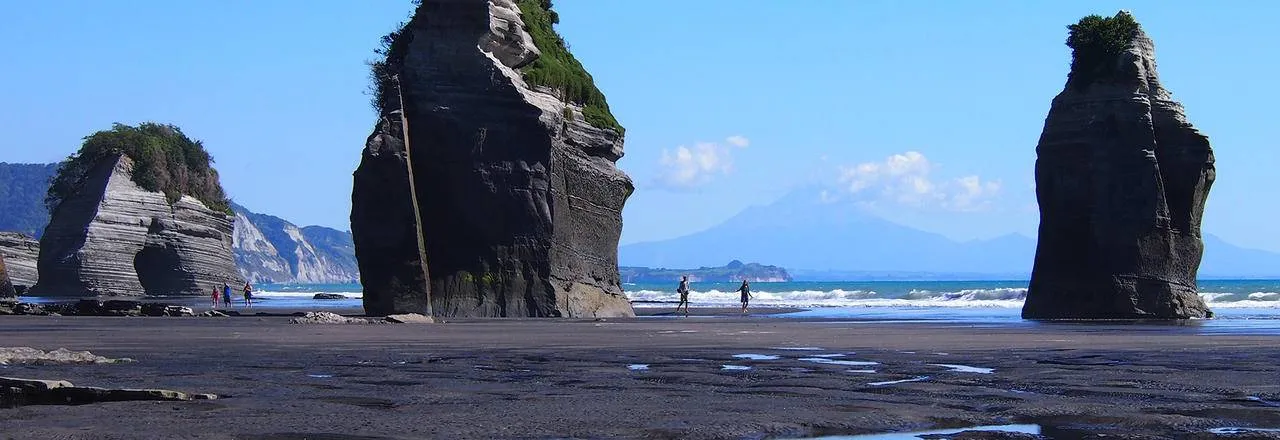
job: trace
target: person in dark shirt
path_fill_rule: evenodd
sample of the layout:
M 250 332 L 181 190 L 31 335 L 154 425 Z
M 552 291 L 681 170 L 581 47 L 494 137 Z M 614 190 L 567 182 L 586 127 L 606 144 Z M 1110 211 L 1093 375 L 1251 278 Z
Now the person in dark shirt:
M 252 288 L 250 283 L 246 282 L 243 288 L 243 296 L 246 308 L 252 306 Z
M 677 289 L 677 292 L 680 297 L 680 302 L 677 307 L 675 313 L 679 314 L 681 306 L 684 306 L 684 313 L 687 318 L 689 310 L 688 311 L 689 304 L 688 300 L 689 292 L 689 286 L 688 275 L 683 276 Z
M 741 292 L 741 296 L 742 314 L 746 314 L 747 312 L 749 300 L 752 296 L 750 293 L 750 289 L 748 281 L 744 278 L 740 287 L 737 291 Z

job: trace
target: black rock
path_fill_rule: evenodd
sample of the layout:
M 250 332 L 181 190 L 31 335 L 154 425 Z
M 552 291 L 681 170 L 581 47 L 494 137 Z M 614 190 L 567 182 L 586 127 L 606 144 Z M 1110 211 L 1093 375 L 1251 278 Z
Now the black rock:
M 549 49 L 535 48 L 515 4 L 509 0 L 484 1 L 424 0 L 397 40 L 395 53 L 386 60 L 388 69 L 398 72 L 403 93 L 430 276 L 428 291 L 419 259 L 413 208 L 409 191 L 404 134 L 396 86 L 388 79 L 377 99 L 384 111 L 368 140 L 354 178 L 351 224 L 363 286 L 366 315 L 426 313 L 428 292 L 436 316 L 592 317 L 634 315 L 618 281 L 617 254 L 623 204 L 634 189 L 630 179 L 614 165 L 622 155 L 621 131 L 588 123 L 582 106 L 566 102 L 561 91 L 531 86 L 521 78 L 521 70 Z M 608 111 L 601 97 L 597 109 Z
M 1037 148 L 1036 181 L 1041 223 L 1034 267 L 1022 315 L 1034 319 L 1139 319 L 1199 318 L 1212 315 L 1198 294 L 1196 276 L 1202 255 L 1201 222 L 1208 192 L 1215 178 L 1214 157 L 1207 138 L 1188 123 L 1182 106 L 1162 87 L 1158 79 L 1152 42 L 1137 25 L 1126 50 L 1087 69 L 1074 64 L 1065 89 L 1053 101 Z M 1131 19 L 1124 11 L 1114 19 Z
M 348 299 L 344 295 L 332 293 L 318 293 L 312 296 L 314 300 L 335 300 Z

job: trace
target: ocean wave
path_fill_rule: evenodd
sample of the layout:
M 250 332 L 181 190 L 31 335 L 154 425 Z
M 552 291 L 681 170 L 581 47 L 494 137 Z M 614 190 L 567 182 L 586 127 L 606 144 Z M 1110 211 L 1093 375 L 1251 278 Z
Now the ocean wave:
M 305 291 L 259 291 L 253 293 L 254 297 L 271 298 L 306 299 L 310 299 L 318 293 L 335 294 L 339 294 L 351 299 L 362 299 L 362 292 L 327 292 Z
M 1262 301 L 1280 301 L 1280 292 L 1255 292 L 1248 295 L 1249 300 Z
M 826 291 L 807 290 L 774 292 L 765 291 L 753 292 L 752 304 L 765 306 L 805 308 L 820 307 L 901 307 L 946 308 L 1022 308 L 1027 292 L 1026 288 L 1008 287 L 985 289 L 966 289 L 951 291 L 911 290 L 896 297 L 887 297 L 873 290 L 844 290 L 838 289 Z M 1229 292 L 1206 292 L 1199 294 L 1211 308 L 1280 308 L 1280 292 L 1233 293 Z M 708 290 L 691 292 L 690 297 L 693 307 L 713 307 L 734 306 L 739 303 L 740 295 L 735 291 Z M 679 296 L 673 291 L 642 290 L 626 293 L 637 307 L 667 307 L 678 302 Z

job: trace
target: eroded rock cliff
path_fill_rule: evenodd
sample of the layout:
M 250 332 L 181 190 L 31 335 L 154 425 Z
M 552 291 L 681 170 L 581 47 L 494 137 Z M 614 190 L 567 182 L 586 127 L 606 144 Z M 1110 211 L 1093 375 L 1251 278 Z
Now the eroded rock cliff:
M 278 217 L 253 212 L 241 206 L 232 204 L 235 215 L 233 245 L 237 266 L 242 277 L 257 283 L 350 283 L 358 281 L 358 269 L 356 265 L 353 246 L 349 233 L 316 226 L 300 227 Z
M 39 241 L 22 233 L 10 232 L 0 232 L 0 255 L 5 259 L 10 279 L 15 286 L 29 287 L 35 284 L 37 280 L 37 261 L 39 254 Z
M 16 294 L 13 284 L 11 282 L 6 266 L 4 257 L 0 254 L 0 299 L 14 298 Z
M 1187 121 L 1183 108 L 1162 86 L 1157 75 L 1153 43 L 1128 13 L 1122 12 L 1111 18 L 1088 17 L 1072 27 L 1073 66 L 1064 90 L 1054 98 L 1037 148 L 1036 179 L 1041 221 L 1035 263 L 1023 312 L 1024 318 L 1188 318 L 1212 315 L 1197 293 L 1196 275 L 1202 256 L 1201 221 L 1206 198 L 1215 177 L 1214 158 L 1208 140 Z
M 538 1 L 513 2 L 509 0 L 424 0 L 403 30 L 391 35 L 386 61 L 374 70 L 383 74 L 377 105 L 383 113 L 366 145 L 360 166 L 354 176 L 352 224 L 367 314 L 422 313 L 427 295 L 422 284 L 405 163 L 405 147 L 396 88 L 388 76 L 396 73 L 403 92 L 430 274 L 430 294 L 435 314 L 447 316 L 628 316 L 634 314 L 620 287 L 617 258 L 623 204 L 634 188 L 629 178 L 614 165 L 622 155 L 623 136 L 594 85 L 577 83 L 572 87 L 546 80 L 547 62 L 566 67 L 580 78 L 590 79 L 563 46 L 550 27 L 556 17 Z M 525 81 L 535 66 L 545 87 Z M 554 54 L 540 65 L 537 59 Z M 530 32 L 542 37 L 538 45 Z M 527 26 L 529 17 L 541 20 Z
M 40 242 L 41 250 L 38 263 L 39 281 L 32 289 L 31 296 L 127 296 L 208 295 L 212 288 L 226 282 L 235 285 L 241 283 L 232 255 L 232 219 L 227 214 L 210 209 L 197 199 L 184 195 L 171 204 L 164 193 L 144 190 L 133 179 L 134 161 L 127 156 L 118 155 L 97 161 L 84 175 L 75 192 L 63 198 L 56 208 Z

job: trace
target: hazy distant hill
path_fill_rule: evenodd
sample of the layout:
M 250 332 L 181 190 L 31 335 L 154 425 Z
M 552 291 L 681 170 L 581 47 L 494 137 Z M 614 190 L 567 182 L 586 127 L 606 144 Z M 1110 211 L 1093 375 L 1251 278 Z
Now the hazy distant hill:
M 1024 278 L 1029 275 L 1034 259 L 1036 243 L 1034 238 L 1013 234 L 987 240 L 957 242 L 940 235 L 896 224 L 867 213 L 853 205 L 844 203 L 823 203 L 815 191 L 798 191 L 770 205 L 749 208 L 719 225 L 681 238 L 620 246 L 619 262 L 626 266 L 669 267 L 696 267 L 728 260 L 766 261 L 787 268 L 797 280 L 904 279 L 941 279 Z M 1237 247 L 1212 236 L 1205 236 L 1206 252 L 1200 277 L 1280 277 L 1280 254 Z
M 776 282 L 789 281 L 793 279 L 784 268 L 756 263 L 745 263 L 735 260 L 722 267 L 702 267 L 695 269 L 673 269 L 623 266 L 619 268 L 622 282 L 630 283 L 678 282 L 682 276 L 689 276 L 692 282 L 706 281 L 719 282 L 739 281 L 745 279 L 754 282 Z
M 0 162 L 0 231 L 17 232 L 39 238 L 50 218 L 43 201 L 51 179 L 57 170 L 57 164 L 12 164 Z

